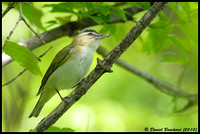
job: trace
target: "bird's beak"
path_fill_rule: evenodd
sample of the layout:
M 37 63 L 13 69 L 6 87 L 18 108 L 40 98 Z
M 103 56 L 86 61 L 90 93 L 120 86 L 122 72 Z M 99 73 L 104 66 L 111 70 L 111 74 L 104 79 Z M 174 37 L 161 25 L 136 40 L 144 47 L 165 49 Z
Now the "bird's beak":
M 109 37 L 111 35 L 109 34 L 106 34 L 102 35 L 98 35 L 97 39 L 98 37 L 98 39 L 102 39 L 106 37 Z

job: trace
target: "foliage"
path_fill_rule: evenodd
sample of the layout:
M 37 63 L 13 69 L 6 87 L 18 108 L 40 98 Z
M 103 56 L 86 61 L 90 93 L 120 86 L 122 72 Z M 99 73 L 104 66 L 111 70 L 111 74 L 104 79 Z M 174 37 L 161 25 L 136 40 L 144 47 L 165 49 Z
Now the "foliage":
M 151 3 L 149 2 L 128 2 L 125 4 L 130 5 L 134 7 L 137 7 L 142 9 L 147 10 L 151 7 Z
M 180 2 L 181 3 L 168 3 L 171 8 L 171 13 L 167 16 L 163 13 L 159 13 L 159 21 L 156 22 L 151 25 L 148 30 L 149 34 L 145 40 L 145 44 L 150 44 L 145 46 L 144 45 L 143 50 L 150 54 L 158 53 L 167 51 L 170 49 L 175 51 L 171 53 L 167 53 L 163 55 L 161 61 L 164 62 L 174 62 L 185 65 L 191 66 L 197 69 L 197 55 L 194 55 L 193 51 L 197 51 L 198 43 L 197 45 L 198 40 L 198 36 L 197 38 L 198 32 L 197 28 L 198 26 L 198 11 L 197 2 L 196 4 L 191 2 L 184 3 Z M 187 9 L 188 10 L 183 10 L 183 9 Z
M 21 65 L 25 67 L 31 72 L 34 74 L 38 75 L 42 75 L 39 67 L 37 63 L 38 63 L 38 61 L 31 51 L 27 48 L 23 46 L 21 46 L 17 44 L 14 42 L 9 42 L 9 40 L 6 46 L 5 45 L 4 51 L 6 54 L 10 56 Z
M 109 5 L 105 3 L 99 2 L 82 2 L 78 3 L 70 2 L 64 3 L 66 2 L 61 2 L 63 3 L 51 4 L 45 4 L 44 7 L 49 7 L 53 8 L 51 10 L 52 13 L 59 12 L 70 14 L 67 17 L 61 18 L 60 17 L 56 19 L 62 24 L 72 20 L 71 18 L 75 15 L 78 19 L 79 20 L 83 18 L 88 17 L 95 21 L 95 22 L 99 24 L 106 23 L 112 21 L 111 16 L 109 15 L 114 14 L 118 16 L 123 20 L 126 21 L 125 11 L 122 9 L 118 7 L 114 7 Z M 55 21 L 53 20 L 51 20 L 46 23 L 55 23 Z M 75 21 L 77 21 L 76 19 Z M 66 21 L 63 21 L 64 20 Z
M 44 131 L 45 132 L 74 132 L 74 130 L 70 128 L 61 128 L 53 126 L 51 126 L 51 127 Z M 37 131 L 32 129 L 30 130 L 28 131 L 30 132 L 37 132 Z
M 39 28 L 44 30 L 44 27 L 42 25 L 41 19 L 43 15 L 42 11 L 37 9 L 35 6 L 30 6 L 23 4 L 22 5 L 23 10 L 22 11 L 24 16 L 28 19 L 31 24 L 37 26 Z M 19 5 L 15 6 L 15 9 L 19 11 L 19 6 L 17 6 Z M 34 2 L 28 2 L 29 4 L 34 5 Z M 8 5 L 9 2 L 4 2 L 4 4 Z M 30 14 L 34 14 L 35 15 L 30 15 Z

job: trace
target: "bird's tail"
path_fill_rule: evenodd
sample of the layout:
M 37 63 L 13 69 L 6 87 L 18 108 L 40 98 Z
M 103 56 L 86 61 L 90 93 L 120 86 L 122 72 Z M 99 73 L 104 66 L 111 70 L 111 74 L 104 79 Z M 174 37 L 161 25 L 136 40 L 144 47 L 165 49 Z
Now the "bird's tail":
M 34 117 L 38 117 L 38 116 L 40 113 L 45 103 L 42 104 L 40 101 L 40 99 L 39 99 L 36 105 L 33 110 L 29 116 L 29 118 L 33 117 L 34 115 Z

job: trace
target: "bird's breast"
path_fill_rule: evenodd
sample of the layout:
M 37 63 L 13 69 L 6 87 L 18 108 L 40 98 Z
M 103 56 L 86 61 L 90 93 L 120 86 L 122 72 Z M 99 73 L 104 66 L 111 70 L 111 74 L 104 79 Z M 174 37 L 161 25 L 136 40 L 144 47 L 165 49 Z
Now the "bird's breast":
M 89 49 L 85 48 L 83 50 L 77 51 L 72 52 L 67 60 L 53 72 L 47 81 L 47 85 L 57 89 L 59 90 L 63 89 L 67 89 L 71 88 L 81 81 L 84 78 L 88 71 L 91 65 L 93 58 L 93 51 Z

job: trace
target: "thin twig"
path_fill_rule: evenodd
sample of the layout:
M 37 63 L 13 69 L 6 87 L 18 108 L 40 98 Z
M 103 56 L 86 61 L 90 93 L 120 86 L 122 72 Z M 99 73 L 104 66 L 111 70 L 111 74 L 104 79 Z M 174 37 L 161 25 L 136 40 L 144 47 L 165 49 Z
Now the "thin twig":
M 14 4 L 18 2 L 9 2 L 8 6 L 2 14 L 2 19 L 13 7 L 14 9 Z
M 191 96 L 190 94 L 180 89 L 180 87 L 177 87 L 171 84 L 164 81 L 158 79 L 151 75 L 146 72 L 144 72 L 132 65 L 120 59 L 118 59 L 115 63 L 129 71 L 134 74 L 138 76 L 155 86 L 158 90 L 167 94 L 171 96 L 177 96 L 175 97 L 182 96 L 186 97 Z M 97 50 L 97 53 L 101 54 L 104 58 L 109 53 L 104 47 L 100 46 Z
M 19 17 L 14 27 L 10 32 L 7 38 L 6 39 L 6 40 L 3 45 L 2 49 L 4 49 L 5 46 L 9 40 L 11 36 L 15 30 L 21 20 L 21 18 Z
M 32 6 L 30 3 L 24 2 L 23 3 L 27 5 Z
M 19 74 L 9 81 L 3 84 L 2 83 L 2 87 L 8 85 L 9 84 L 15 80 L 24 73 L 27 69 L 25 67 L 24 70 L 19 73 Z M 52 46 L 48 49 L 42 54 L 38 57 L 37 58 L 39 59 L 43 57 L 52 47 Z
M 25 67 L 23 71 L 22 71 L 16 76 L 9 81 L 3 84 L 2 83 L 2 87 L 7 85 L 14 81 L 15 80 L 24 73 L 27 69 Z
M 4 44 L 3 45 L 2 49 L 4 49 L 4 48 L 11 36 L 18 25 L 21 20 L 25 21 L 24 22 L 31 31 L 42 41 L 42 43 L 46 44 L 40 37 L 30 26 L 25 19 L 23 15 L 22 10 L 21 2 L 19 2 L 19 5 L 20 15 L 14 27 L 9 34 L 9 35 L 6 40 Z
M 25 21 L 24 22 L 31 31 L 42 41 L 42 43 L 46 44 L 44 40 L 40 38 L 40 37 L 30 26 L 25 19 L 22 12 L 21 2 L 20 1 L 19 6 L 20 12 L 21 20 Z
M 52 47 L 51 45 L 51 47 L 47 49 L 44 53 L 39 56 L 38 58 L 42 58 Z

